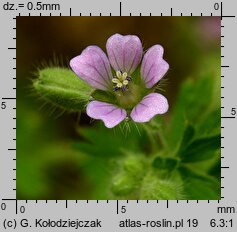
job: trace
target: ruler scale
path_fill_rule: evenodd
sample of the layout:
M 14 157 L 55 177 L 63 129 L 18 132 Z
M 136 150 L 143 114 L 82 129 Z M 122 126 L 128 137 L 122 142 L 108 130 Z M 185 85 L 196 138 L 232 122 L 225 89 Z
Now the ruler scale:
M 235 178 L 237 174 L 237 157 L 235 153 L 236 131 L 237 127 L 236 118 L 236 73 L 237 69 L 235 56 L 237 49 L 236 43 L 237 39 L 236 25 L 237 26 L 236 10 L 237 5 L 235 1 L 212 1 L 198 2 L 183 0 L 175 3 L 171 1 L 161 2 L 149 0 L 145 2 L 129 1 L 113 1 L 104 0 L 97 3 L 90 1 L 41 1 L 18 1 L 2 1 L 0 6 L 2 37 L 0 48 L 3 73 L 1 79 L 0 91 L 1 107 L 1 155 L 0 168 L 1 172 L 0 179 L 1 183 L 0 196 L 0 214 L 1 218 L 0 225 L 1 230 L 34 231 L 72 231 L 76 229 L 83 231 L 157 231 L 161 230 L 174 231 L 210 231 L 214 230 L 221 231 L 236 231 L 237 227 L 236 206 L 236 199 L 237 191 Z M 16 42 L 17 18 L 23 16 L 31 17 L 36 16 L 156 16 L 221 16 L 221 111 L 221 137 L 221 200 L 156 200 L 35 200 L 16 200 L 16 193 L 16 106 Z

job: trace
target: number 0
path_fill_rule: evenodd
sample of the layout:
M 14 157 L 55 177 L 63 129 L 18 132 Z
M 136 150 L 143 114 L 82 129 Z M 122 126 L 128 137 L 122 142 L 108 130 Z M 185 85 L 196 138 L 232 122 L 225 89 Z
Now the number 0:
M 217 10 L 219 10 L 219 3 L 215 3 L 214 5 L 214 9 Z
M 6 210 L 6 205 L 7 204 L 3 203 L 1 205 L 1 210 Z
M 32 2 L 28 2 L 27 5 L 27 9 L 29 10 L 33 10 L 34 5 L 33 4 Z
M 20 208 L 20 213 L 25 213 L 25 208 L 26 207 L 22 206 Z

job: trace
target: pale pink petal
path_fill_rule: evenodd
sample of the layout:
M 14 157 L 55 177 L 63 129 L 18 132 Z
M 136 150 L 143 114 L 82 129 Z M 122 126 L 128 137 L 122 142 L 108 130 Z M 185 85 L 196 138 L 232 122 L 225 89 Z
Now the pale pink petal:
M 155 115 L 159 114 L 163 114 L 167 112 L 169 107 L 167 100 L 163 95 L 156 93 L 150 93 L 142 99 L 140 103 L 134 107 L 130 115 L 134 122 L 147 122 L 151 120 Z
M 70 61 L 70 65 L 72 69 L 81 79 L 85 81 L 93 87 L 97 89 L 106 90 L 110 88 L 112 76 L 110 65 L 107 57 L 103 51 L 99 47 L 95 46 L 89 46 L 78 56 L 74 58 Z
M 97 101 L 92 101 L 87 105 L 86 112 L 88 116 L 95 119 L 102 120 L 107 128 L 111 128 L 117 125 L 121 122 L 126 118 L 126 111 L 123 109 L 111 104 L 103 102 Z
M 147 88 L 151 88 L 152 87 L 165 75 L 169 68 L 169 64 L 163 59 L 163 55 L 164 51 L 163 47 L 159 45 L 155 45 L 148 49 L 148 50 L 144 56 L 141 67 L 141 75 L 144 81 Z
M 130 75 L 136 68 L 141 61 L 143 49 L 142 48 L 142 44 L 140 40 L 137 36 L 133 35 L 128 35 L 124 36 L 119 34 L 115 34 L 108 39 L 106 44 L 107 52 L 109 59 L 110 63 L 114 69 L 115 71 L 119 71 L 126 72 Z

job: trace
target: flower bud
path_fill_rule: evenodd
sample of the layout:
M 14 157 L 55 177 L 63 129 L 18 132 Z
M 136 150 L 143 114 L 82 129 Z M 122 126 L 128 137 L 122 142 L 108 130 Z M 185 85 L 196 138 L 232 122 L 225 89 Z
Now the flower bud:
M 136 179 L 132 176 L 131 176 L 124 172 L 120 173 L 114 178 L 114 180 L 112 186 L 112 192 L 117 196 L 125 196 L 131 193 L 135 190 L 137 186 Z
M 143 180 L 141 189 L 140 194 L 140 199 L 159 200 L 174 200 L 181 199 L 182 197 L 181 190 L 180 186 L 179 186 L 170 180 L 160 179 L 159 180 L 159 176 L 152 172 L 151 172 L 147 174 L 147 175 Z
M 91 87 L 86 83 L 76 76 L 71 70 L 64 68 L 55 67 L 53 68 L 46 68 L 42 70 L 39 70 L 37 79 L 32 82 L 34 87 L 40 95 L 51 103 L 66 110 L 75 111 L 79 111 L 84 110 L 85 106 L 88 102 L 92 91 L 92 87 Z
M 132 175 L 139 177 L 144 175 L 145 169 L 145 164 L 143 159 L 142 158 L 144 157 L 135 156 L 131 156 L 124 160 L 124 162 L 123 167 L 126 172 L 131 174 Z
M 129 194 L 134 193 L 140 186 L 141 182 L 146 170 L 145 166 L 146 166 L 145 162 L 144 162 L 143 158 L 138 155 L 134 156 L 129 156 L 125 158 L 121 164 L 120 171 L 115 177 L 112 184 L 112 190 L 115 195 L 120 196 L 125 196 Z

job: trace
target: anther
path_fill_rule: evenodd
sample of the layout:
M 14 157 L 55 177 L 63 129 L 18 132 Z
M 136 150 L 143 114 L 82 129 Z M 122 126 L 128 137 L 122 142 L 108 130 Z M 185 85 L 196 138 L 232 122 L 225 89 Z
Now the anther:
M 126 78 L 127 81 L 131 81 L 132 79 L 132 77 L 128 76 Z
M 128 80 L 124 80 L 123 83 L 123 85 L 128 85 Z
M 117 91 L 119 90 L 126 91 L 128 88 L 129 81 L 130 81 L 133 79 L 129 76 L 128 76 L 127 72 L 123 72 L 118 70 L 117 72 L 116 70 L 116 77 L 115 75 L 112 79 L 112 82 L 116 85 L 113 87 L 113 91 Z
M 113 86 L 113 91 L 118 91 L 120 88 L 116 86 L 114 88 Z
M 125 85 L 122 86 L 122 91 L 126 91 L 127 90 L 127 86 Z

